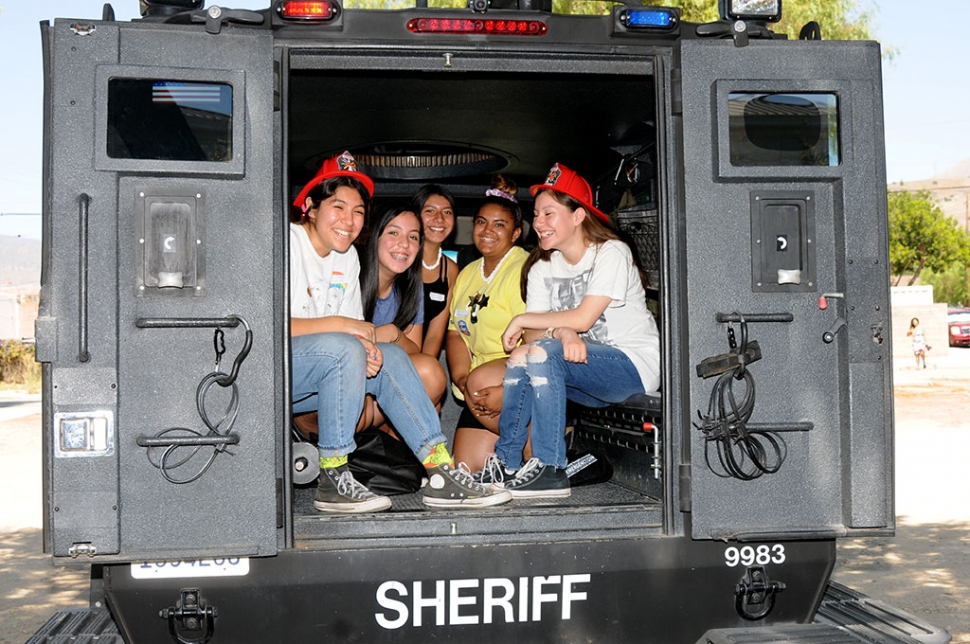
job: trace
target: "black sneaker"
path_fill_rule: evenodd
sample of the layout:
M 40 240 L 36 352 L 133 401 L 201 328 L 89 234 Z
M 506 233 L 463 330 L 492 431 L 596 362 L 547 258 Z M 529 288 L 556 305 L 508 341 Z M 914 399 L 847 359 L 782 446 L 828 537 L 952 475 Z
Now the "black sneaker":
M 445 464 L 427 470 L 429 482 L 423 489 L 423 501 L 425 505 L 436 507 L 468 507 L 473 508 L 493 506 L 508 502 L 512 497 L 510 493 L 475 482 L 467 469 L 461 466 L 457 468 L 451 465 Z
M 390 498 L 374 494 L 362 484 L 355 480 L 346 464 L 336 468 L 322 468 L 319 479 L 314 506 L 317 510 L 329 512 L 348 513 L 379 512 L 392 506 Z
M 518 471 L 512 480 L 506 480 L 503 486 L 505 490 L 511 492 L 513 498 L 551 498 L 570 497 L 571 491 L 568 476 L 565 469 L 543 464 L 536 458 L 532 458 Z
M 512 479 L 515 475 L 515 471 L 507 468 L 497 456 L 493 453 L 487 455 L 482 469 L 472 475 L 474 481 L 483 485 L 490 486 L 494 490 L 499 490 L 504 489 L 504 482 Z

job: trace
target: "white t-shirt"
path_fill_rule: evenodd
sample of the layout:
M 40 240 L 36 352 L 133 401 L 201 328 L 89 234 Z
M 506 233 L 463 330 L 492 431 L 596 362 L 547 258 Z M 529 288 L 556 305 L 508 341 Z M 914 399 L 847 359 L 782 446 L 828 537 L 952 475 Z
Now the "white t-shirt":
M 561 311 L 577 308 L 586 295 L 607 296 L 612 301 L 590 329 L 580 335 L 586 342 L 615 346 L 630 358 L 639 373 L 645 392 L 658 391 L 660 384 L 660 365 L 659 334 L 654 318 L 646 306 L 646 297 L 629 248 L 625 243 L 613 239 L 599 245 L 590 247 L 576 265 L 568 264 L 559 251 L 553 251 L 549 261 L 537 261 L 529 271 L 526 310 L 530 312 Z
M 342 254 L 332 250 L 326 257 L 320 257 L 312 245 L 305 229 L 301 224 L 290 223 L 290 294 L 291 318 L 317 318 L 335 315 L 361 320 L 363 316 L 361 295 L 359 283 L 360 266 L 356 248 L 352 247 Z

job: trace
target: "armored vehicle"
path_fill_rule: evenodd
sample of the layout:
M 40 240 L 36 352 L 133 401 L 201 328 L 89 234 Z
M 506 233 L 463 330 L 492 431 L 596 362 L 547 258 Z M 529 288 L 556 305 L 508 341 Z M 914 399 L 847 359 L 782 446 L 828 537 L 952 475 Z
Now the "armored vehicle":
M 338 1 L 276 1 L 260 12 L 203 5 L 202 0 L 141 0 L 143 18 L 120 23 L 107 4 L 101 19 L 65 18 L 41 25 L 45 57 L 44 258 L 36 352 L 44 372 L 45 546 L 57 564 L 91 567 L 91 605 L 57 613 L 32 642 L 87 636 L 101 642 L 614 642 L 945 642 L 947 633 L 830 581 L 839 538 L 892 534 L 894 528 L 892 375 L 880 47 L 874 42 L 826 42 L 813 24 L 795 41 L 772 32 L 781 0 L 724 2 L 719 22 L 692 25 L 676 9 L 619 3 L 606 15 L 555 14 L 549 0 L 472 0 L 463 8 L 350 9 Z M 522 501 L 475 511 L 428 510 L 405 494 L 379 515 L 325 516 L 312 509 L 314 454 L 291 433 L 287 257 L 289 203 L 324 160 L 348 150 L 376 184 L 375 200 L 410 196 L 425 181 L 447 186 L 459 199 L 457 250 L 469 243 L 466 224 L 496 171 L 525 186 L 540 183 L 556 161 L 591 179 L 597 202 L 631 241 L 649 278 L 648 300 L 662 332 L 662 389 L 608 408 L 572 410 L 569 441 L 575 452 L 594 454 L 613 471 L 608 481 L 576 487 L 569 499 Z M 447 404 L 442 425 L 455 425 Z

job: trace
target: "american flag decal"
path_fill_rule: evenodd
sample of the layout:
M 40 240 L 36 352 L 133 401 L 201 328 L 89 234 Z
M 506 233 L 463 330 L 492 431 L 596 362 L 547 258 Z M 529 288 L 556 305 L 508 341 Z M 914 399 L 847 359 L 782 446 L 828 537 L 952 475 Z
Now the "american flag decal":
M 190 83 L 154 83 L 152 90 L 152 103 L 157 104 L 176 104 L 182 106 L 208 106 L 221 103 L 222 97 L 221 93 L 224 86 L 212 84 Z

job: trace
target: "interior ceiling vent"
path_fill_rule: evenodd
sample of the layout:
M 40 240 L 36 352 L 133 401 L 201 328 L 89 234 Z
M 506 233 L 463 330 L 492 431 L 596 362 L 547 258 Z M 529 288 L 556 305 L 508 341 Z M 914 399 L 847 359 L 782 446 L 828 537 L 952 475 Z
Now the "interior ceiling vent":
M 361 170 L 375 179 L 394 180 L 435 180 L 496 172 L 508 166 L 505 158 L 495 153 L 465 148 L 408 144 L 390 145 L 385 144 L 362 150 L 351 150 Z

